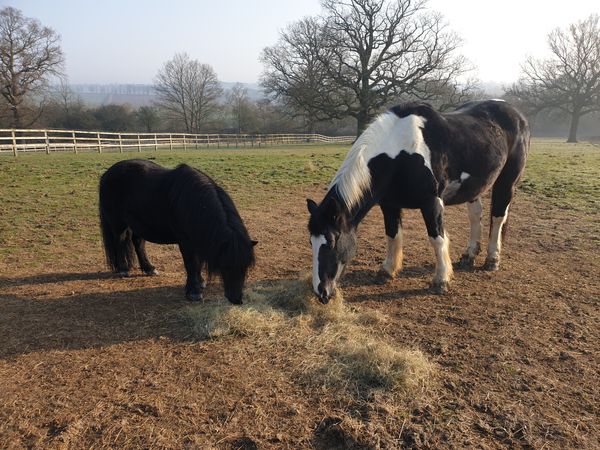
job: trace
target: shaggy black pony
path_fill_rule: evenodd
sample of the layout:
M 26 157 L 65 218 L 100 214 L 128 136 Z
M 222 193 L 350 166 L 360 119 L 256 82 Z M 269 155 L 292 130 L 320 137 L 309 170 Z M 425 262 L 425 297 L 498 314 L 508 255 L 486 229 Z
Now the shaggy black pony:
M 523 115 L 512 106 L 501 100 L 468 102 L 452 113 L 440 114 L 424 103 L 412 103 L 396 106 L 378 117 L 355 142 L 332 182 L 329 190 L 320 206 L 308 199 L 309 229 L 313 251 L 313 289 L 325 304 L 335 291 L 337 280 L 355 253 L 357 226 L 374 205 L 379 204 L 383 213 L 389 251 L 381 269 L 393 277 L 402 267 L 402 240 L 401 209 L 406 208 L 420 208 L 437 260 L 432 289 L 439 293 L 446 291 L 452 272 L 448 248 L 449 241 L 444 229 L 443 216 L 444 206 L 467 202 L 470 222 L 470 239 L 460 263 L 470 268 L 481 249 L 481 196 L 491 189 L 492 193 L 490 233 L 484 269 L 497 270 L 500 258 L 501 234 L 516 185 L 524 170 L 530 139 L 529 125 Z
M 202 298 L 201 290 L 206 286 L 201 274 L 204 264 L 209 274 L 219 274 L 223 280 L 225 295 L 231 303 L 242 304 L 242 291 L 248 269 L 254 264 L 254 246 L 256 242 L 251 240 L 235 206 L 228 194 L 204 173 L 184 164 L 170 170 L 149 161 L 133 159 L 117 162 L 102 175 L 99 187 L 99 207 L 101 228 L 107 262 L 112 270 L 127 277 L 134 264 L 134 250 L 137 255 L 142 271 L 150 276 L 157 273 L 146 254 L 145 241 L 161 244 L 178 243 L 187 273 L 185 295 L 189 300 L 196 301 Z

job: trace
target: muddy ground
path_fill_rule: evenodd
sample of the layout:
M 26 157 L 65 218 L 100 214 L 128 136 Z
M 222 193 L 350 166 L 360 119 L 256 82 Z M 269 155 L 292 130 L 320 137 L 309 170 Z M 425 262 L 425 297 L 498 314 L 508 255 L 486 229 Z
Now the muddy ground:
M 161 273 L 156 277 L 114 278 L 104 270 L 100 244 L 85 248 L 34 273 L 20 269 L 3 268 L 0 290 L 0 448 L 404 448 L 600 448 L 600 271 L 598 218 L 555 207 L 532 196 L 520 194 L 511 209 L 510 227 L 499 272 L 457 271 L 449 293 L 439 297 L 428 292 L 434 260 L 419 212 L 405 212 L 405 269 L 395 280 L 387 282 L 378 275 L 385 244 L 380 210 L 373 210 L 359 229 L 359 253 L 342 280 L 346 302 L 381 311 L 388 317 L 385 333 L 400 347 L 419 348 L 438 366 L 430 387 L 414 399 L 405 399 L 400 410 L 378 402 L 377 393 L 367 399 L 337 398 L 333 392 L 299 384 L 283 347 L 257 348 L 249 337 L 196 342 L 176 315 L 184 307 L 182 258 L 175 247 L 149 245 L 149 255 Z M 306 226 L 305 196 L 320 199 L 323 189 L 291 193 L 281 202 L 244 208 L 240 211 L 257 245 L 258 262 L 248 283 L 266 279 L 288 279 L 310 269 L 311 253 Z M 452 257 L 456 262 L 468 238 L 466 207 L 447 208 Z M 212 281 L 206 302 L 221 295 L 218 281 Z

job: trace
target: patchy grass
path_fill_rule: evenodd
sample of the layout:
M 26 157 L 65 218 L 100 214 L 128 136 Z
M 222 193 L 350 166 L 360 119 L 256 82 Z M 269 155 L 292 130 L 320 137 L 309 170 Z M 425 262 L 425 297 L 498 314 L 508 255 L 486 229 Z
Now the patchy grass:
M 169 168 L 185 162 L 206 172 L 227 189 L 240 208 L 255 206 L 282 199 L 288 194 L 303 188 L 326 185 L 332 178 L 348 150 L 349 145 L 293 145 L 295 146 L 237 149 L 167 150 L 120 153 L 92 153 L 22 154 L 15 158 L 5 155 L 0 158 L 0 263 L 17 268 L 37 268 L 63 258 L 76 259 L 83 258 L 87 247 L 100 246 L 97 212 L 97 186 L 100 175 L 117 160 L 141 157 L 151 159 Z M 571 144 L 550 140 L 534 140 L 521 190 L 535 196 L 543 198 L 561 207 L 597 215 L 600 199 L 600 149 L 590 144 Z
M 552 203 L 563 208 L 594 214 L 598 214 L 600 203 L 600 147 L 587 143 L 569 144 L 561 141 L 533 139 L 525 174 L 520 190 L 547 199 Z
M 121 159 L 147 158 L 167 167 L 173 167 L 181 163 L 186 163 L 203 170 L 228 190 L 239 207 L 261 204 L 278 199 L 291 190 L 322 183 L 331 178 L 347 150 L 347 146 L 331 145 L 298 145 L 257 149 L 219 149 L 129 152 L 125 153 L 92 153 L 22 154 L 16 158 L 6 155 L 0 158 L 0 261 L 15 267 L 38 267 L 62 257 L 77 258 L 86 246 L 99 246 L 100 239 L 97 215 L 97 186 L 100 175 L 113 164 Z
M 296 366 L 296 376 L 308 384 L 328 387 L 347 394 L 359 392 L 366 396 L 373 389 L 388 391 L 411 390 L 428 386 L 432 380 L 433 366 L 420 351 L 399 349 L 388 343 L 379 328 L 387 321 L 382 314 L 374 310 L 363 310 L 345 305 L 340 290 L 328 305 L 323 305 L 314 298 L 308 277 L 297 280 L 281 280 L 256 285 L 248 289 L 246 304 L 234 308 L 225 301 L 206 303 L 186 308 L 181 314 L 195 336 L 201 339 L 214 339 L 228 336 L 251 337 L 256 345 L 266 348 L 276 345 L 284 347 L 300 361 Z

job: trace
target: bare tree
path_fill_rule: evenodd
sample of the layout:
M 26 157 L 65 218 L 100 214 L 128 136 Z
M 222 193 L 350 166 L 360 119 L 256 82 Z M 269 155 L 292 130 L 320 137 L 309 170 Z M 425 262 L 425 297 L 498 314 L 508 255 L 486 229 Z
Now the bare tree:
M 0 12 L 0 93 L 9 106 L 12 113 L 12 127 L 19 128 L 23 126 L 23 119 L 27 105 L 26 100 L 34 94 L 38 95 L 46 89 L 50 78 L 61 73 L 64 58 L 60 45 L 60 36 L 51 28 L 43 26 L 38 20 L 24 17 L 20 10 L 10 7 L 5 7 Z M 41 107 L 37 107 L 37 112 L 29 111 L 31 117 L 29 121 L 33 123 L 41 113 Z
M 227 103 L 230 108 L 231 113 L 231 117 L 237 133 L 249 132 L 258 127 L 258 121 L 257 112 L 255 107 L 249 98 L 247 89 L 240 83 L 236 83 L 227 94 Z
M 266 48 L 262 51 L 261 59 L 265 67 L 261 82 L 266 91 L 285 106 L 285 111 L 294 119 L 300 117 L 306 124 L 306 132 L 313 133 L 316 122 L 328 120 L 345 114 L 342 110 L 338 110 L 341 102 L 338 98 L 340 91 L 329 74 L 326 66 L 322 61 L 327 59 L 331 56 L 325 45 L 326 31 L 322 22 L 317 18 L 307 17 L 289 26 L 281 32 L 279 42 L 274 46 Z
M 507 94 L 521 103 L 533 113 L 549 109 L 557 109 L 570 116 L 570 128 L 567 142 L 577 142 L 577 133 L 580 117 L 600 110 L 600 33 L 599 16 L 595 14 L 584 20 L 570 26 L 565 30 L 557 28 L 548 35 L 548 43 L 552 54 L 551 58 L 542 60 L 529 57 L 522 66 L 522 75 L 518 82 L 507 90 Z
M 182 122 L 186 131 L 190 133 L 199 133 L 218 109 L 218 100 L 223 92 L 216 74 L 210 65 L 200 63 L 196 60 L 191 60 L 186 53 L 175 54 L 173 59 L 165 63 L 157 75 L 155 83 L 155 88 L 159 99 L 157 103 L 158 107 L 165 111 L 169 118 Z
M 466 72 L 467 66 L 465 59 L 455 54 L 461 42 L 457 35 L 449 31 L 441 16 L 425 10 L 426 0 L 322 0 L 323 15 L 291 26 L 281 36 L 278 45 L 263 50 L 263 61 L 266 66 L 263 84 L 269 93 L 289 97 L 296 87 L 298 95 L 293 101 L 326 118 L 354 117 L 357 121 L 357 134 L 361 133 L 376 113 L 394 99 L 412 97 L 430 101 L 436 99 L 441 91 L 447 96 L 449 89 L 458 89 L 456 78 Z M 303 71 L 310 75 L 311 83 L 302 80 Z M 299 33 L 298 29 L 307 29 L 311 32 Z M 301 69 L 294 72 L 293 67 Z

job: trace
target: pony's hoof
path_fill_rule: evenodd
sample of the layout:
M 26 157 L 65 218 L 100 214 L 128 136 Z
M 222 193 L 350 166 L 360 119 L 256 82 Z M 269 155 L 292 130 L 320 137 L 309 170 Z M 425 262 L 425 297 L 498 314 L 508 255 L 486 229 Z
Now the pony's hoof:
M 486 260 L 484 264 L 483 269 L 487 271 L 495 271 L 499 270 L 499 261 L 497 260 Z
M 201 293 L 186 293 L 185 296 L 187 300 L 194 302 L 200 301 L 204 298 L 203 297 Z
M 446 280 L 441 282 L 433 282 L 431 285 L 430 290 L 433 294 L 440 295 L 447 293 L 449 288 L 449 284 Z
M 118 274 L 121 278 L 126 278 L 130 276 L 129 271 L 119 271 Z
M 159 273 L 155 268 L 151 268 L 153 269 L 143 271 L 146 276 L 155 276 L 159 274 Z
M 472 269 L 474 266 L 475 261 L 474 257 L 472 257 L 468 255 L 462 255 L 460 260 L 458 262 L 457 267 L 461 269 Z

